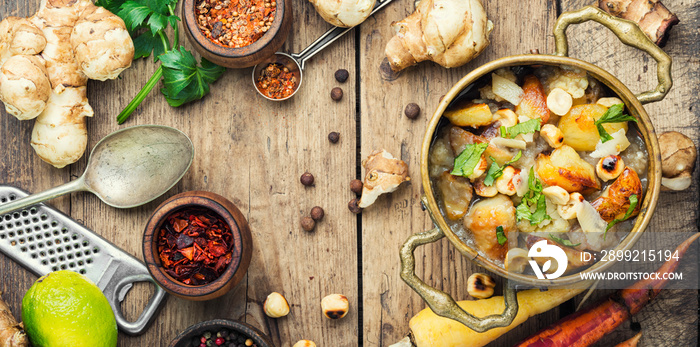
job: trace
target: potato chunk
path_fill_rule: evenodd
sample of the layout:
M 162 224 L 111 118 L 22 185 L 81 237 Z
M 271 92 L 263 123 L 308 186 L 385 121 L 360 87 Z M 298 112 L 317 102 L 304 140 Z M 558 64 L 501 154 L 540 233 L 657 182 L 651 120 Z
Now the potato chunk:
M 486 103 L 481 103 L 477 104 L 469 102 L 462 102 L 444 112 L 444 116 L 448 118 L 452 124 L 459 126 L 469 126 L 475 128 L 488 125 L 493 122 L 493 116 L 489 107 Z
M 505 235 L 510 238 L 509 233 L 516 231 L 515 207 L 509 197 L 499 194 L 494 197 L 482 200 L 473 205 L 463 220 L 463 224 L 467 230 L 471 231 L 477 248 L 490 259 L 504 261 L 508 247 L 508 243 L 500 245 L 497 240 L 497 227 L 502 227 Z
M 639 212 L 641 208 L 642 194 L 642 184 L 637 174 L 633 169 L 626 167 L 622 173 L 598 198 L 590 203 L 607 223 L 615 219 L 622 219 L 627 211 L 630 205 L 629 197 L 636 194 L 639 202 L 631 216 L 636 216 Z
M 607 107 L 595 104 L 574 105 L 568 113 L 560 118 L 558 125 L 564 136 L 564 144 L 569 146 L 578 151 L 594 151 L 600 138 L 594 122 L 602 116 L 607 111 Z M 627 130 L 627 122 L 620 123 L 611 123 L 603 124 L 603 126 L 608 133 L 613 133 L 621 129 Z
M 557 149 L 550 154 L 543 153 L 539 154 L 536 160 L 536 170 L 538 175 L 543 182 L 550 186 L 560 186 L 570 193 L 582 191 L 587 188 L 601 189 L 599 182 L 595 175 L 595 170 L 593 166 L 582 159 L 572 147 L 565 145 Z
M 529 75 L 524 78 L 523 89 L 523 96 L 521 102 L 516 106 L 515 113 L 519 116 L 525 116 L 531 119 L 540 118 L 543 125 L 548 121 L 550 114 L 549 108 L 547 106 L 547 100 L 544 89 L 538 78 L 533 75 Z
M 437 179 L 436 185 L 440 194 L 441 195 L 447 217 L 452 220 L 457 220 L 463 217 L 469 207 L 473 194 L 473 189 L 471 184 L 466 178 L 452 175 L 448 172 L 443 172 L 441 176 Z

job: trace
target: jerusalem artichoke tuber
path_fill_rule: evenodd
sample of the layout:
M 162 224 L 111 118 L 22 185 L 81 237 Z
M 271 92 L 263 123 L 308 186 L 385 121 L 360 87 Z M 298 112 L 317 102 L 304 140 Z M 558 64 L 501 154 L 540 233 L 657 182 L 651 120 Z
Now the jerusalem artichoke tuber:
M 363 22 L 372 13 L 376 0 L 309 0 L 314 6 L 319 14 L 330 24 L 341 27 L 353 27 Z
M 7 347 L 28 347 L 29 343 L 26 335 L 21 327 L 10 311 L 8 306 L 0 297 L 0 346 Z
M 119 73 L 130 66 L 134 51 L 133 43 L 122 20 L 104 8 L 96 6 L 89 0 L 45 0 L 36 14 L 29 19 L 10 17 L 0 22 L 0 99 L 5 103 L 7 111 L 20 119 L 37 118 L 32 134 L 31 145 L 43 160 L 59 168 L 75 162 L 82 156 L 87 145 L 87 135 L 85 117 L 91 117 L 94 113 L 87 100 L 86 87 L 88 78 L 102 80 L 116 78 Z
M 419 3 L 415 12 L 401 21 L 391 24 L 397 33 L 387 44 L 385 52 L 392 69 L 398 71 L 422 61 L 428 60 L 433 61 L 445 67 L 455 67 L 463 65 L 478 55 L 489 43 L 488 37 L 494 25 L 487 17 L 480 0 L 424 0 Z
M 663 46 L 668 36 L 670 29 L 675 25 L 679 23 L 679 19 L 672 13 L 658 0 L 599 0 L 598 5 L 601 9 L 613 15 L 621 18 L 630 20 L 638 24 L 648 37 L 659 46 Z

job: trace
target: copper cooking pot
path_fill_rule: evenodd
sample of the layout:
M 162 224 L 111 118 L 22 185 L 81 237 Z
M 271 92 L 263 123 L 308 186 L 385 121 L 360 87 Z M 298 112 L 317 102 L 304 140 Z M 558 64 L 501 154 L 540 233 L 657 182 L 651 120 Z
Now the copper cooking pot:
M 642 105 L 648 103 L 662 100 L 672 86 L 671 72 L 671 58 L 647 37 L 635 23 L 614 17 L 595 7 L 588 6 L 576 11 L 562 13 L 554 27 L 556 50 L 554 55 L 533 54 L 504 57 L 480 66 L 465 76 L 450 89 L 438 106 L 428 126 L 423 140 L 421 158 L 421 178 L 425 193 L 422 199 L 435 225 L 435 229 L 410 236 L 402 247 L 400 253 L 402 264 L 401 278 L 421 296 L 436 314 L 458 321 L 475 331 L 482 332 L 493 328 L 508 326 L 516 316 L 518 307 L 515 291 L 510 284 L 504 287 L 505 307 L 503 314 L 478 318 L 460 308 L 449 294 L 431 287 L 416 276 L 414 252 L 416 247 L 437 241 L 446 236 L 462 255 L 484 268 L 509 280 L 534 287 L 547 288 L 576 284 L 582 281 L 578 273 L 554 279 L 539 279 L 530 275 L 509 272 L 492 261 L 478 254 L 476 250 L 464 243 L 448 226 L 438 207 L 429 175 L 429 151 L 444 111 L 463 90 L 484 76 L 500 68 L 527 65 L 566 65 L 581 69 L 611 89 L 624 103 L 632 116 L 638 120 L 637 126 L 644 140 L 649 157 L 647 177 L 649 182 L 639 213 L 632 230 L 614 250 L 628 250 L 635 244 L 649 223 L 658 200 L 661 176 L 661 162 L 659 145 L 652 123 Z M 609 29 L 625 44 L 639 49 L 651 55 L 657 62 L 658 85 L 654 90 L 635 95 L 618 79 L 600 67 L 568 56 L 568 44 L 565 30 L 571 24 L 578 24 L 590 20 L 596 21 Z M 604 270 L 612 266 L 615 262 L 599 262 L 584 271 L 592 273 Z

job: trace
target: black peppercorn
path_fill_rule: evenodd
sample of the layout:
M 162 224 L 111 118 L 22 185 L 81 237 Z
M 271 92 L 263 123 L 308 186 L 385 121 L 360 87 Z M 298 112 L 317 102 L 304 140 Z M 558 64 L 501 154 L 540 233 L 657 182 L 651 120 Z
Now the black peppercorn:
M 343 91 L 341 88 L 337 87 L 336 87 L 331 90 L 331 98 L 335 101 L 339 101 L 342 99 L 343 95 Z
M 420 115 L 420 107 L 415 103 L 409 103 L 405 108 L 404 112 L 407 118 L 413 120 L 417 119 Z
M 305 186 L 313 186 L 314 184 L 314 177 L 311 173 L 307 172 L 305 172 L 300 178 L 300 182 Z
M 340 69 L 335 72 L 335 78 L 338 82 L 342 83 L 346 82 L 349 76 L 349 72 L 345 69 Z

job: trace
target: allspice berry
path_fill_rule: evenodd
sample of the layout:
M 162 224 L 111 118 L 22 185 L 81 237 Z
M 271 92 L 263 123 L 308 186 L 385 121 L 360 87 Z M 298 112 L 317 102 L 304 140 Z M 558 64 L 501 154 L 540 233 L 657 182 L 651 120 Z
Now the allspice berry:
M 319 206 L 316 206 L 312 208 L 310 212 L 311 218 L 316 221 L 322 220 L 325 215 L 324 209 Z
M 308 232 L 312 231 L 315 227 L 315 222 L 311 217 L 307 216 L 301 219 L 301 225 L 302 229 Z
M 404 112 L 407 118 L 413 120 L 417 119 L 420 115 L 420 107 L 415 103 L 409 103 L 405 108 Z
M 336 87 L 331 90 L 331 98 L 335 101 L 339 101 L 342 99 L 343 95 L 343 91 L 341 88 L 337 87 Z
M 356 194 L 357 196 L 361 195 L 363 187 L 363 183 L 362 181 L 358 179 L 355 179 L 350 182 L 350 190 Z
M 335 144 L 336 143 L 339 141 L 340 134 L 337 132 L 332 132 L 328 134 L 328 139 L 330 142 Z
M 314 184 L 314 177 L 311 173 L 307 172 L 305 172 L 300 178 L 300 182 L 305 186 L 313 186 Z
M 351 212 L 357 214 L 358 214 L 363 210 L 357 205 L 359 204 L 359 200 L 358 198 L 354 198 L 348 203 L 348 207 Z
M 335 72 L 335 78 L 338 82 L 342 83 L 346 82 L 349 76 L 349 72 L 345 69 L 340 69 Z

